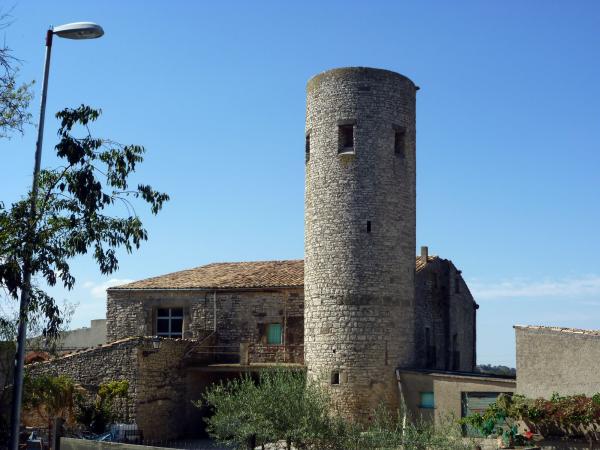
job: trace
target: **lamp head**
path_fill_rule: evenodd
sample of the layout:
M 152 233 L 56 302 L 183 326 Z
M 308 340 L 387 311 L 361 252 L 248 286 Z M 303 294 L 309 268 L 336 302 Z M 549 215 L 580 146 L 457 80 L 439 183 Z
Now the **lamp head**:
M 100 25 L 90 22 L 76 22 L 54 27 L 52 30 L 53 34 L 57 35 L 62 38 L 75 39 L 79 40 L 84 39 L 93 39 L 101 37 L 104 33 L 103 29 Z

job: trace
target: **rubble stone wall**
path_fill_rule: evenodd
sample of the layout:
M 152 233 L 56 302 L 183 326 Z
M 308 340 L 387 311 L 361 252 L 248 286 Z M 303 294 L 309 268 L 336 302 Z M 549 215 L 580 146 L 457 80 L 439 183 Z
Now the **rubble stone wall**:
M 186 375 L 183 365 L 183 356 L 193 343 L 188 340 L 162 339 L 160 349 L 153 349 L 151 340 L 142 338 L 130 338 L 99 347 L 27 366 L 28 373 L 32 376 L 44 374 L 67 376 L 92 393 L 96 392 L 101 383 L 118 380 L 127 380 L 129 384 L 128 400 L 116 404 L 120 416 L 131 422 L 137 423 L 146 440 L 175 438 L 181 435 L 185 422 L 185 408 L 180 407 L 187 402 Z
M 135 336 L 155 336 L 156 308 L 183 308 L 184 316 L 183 324 L 184 338 L 198 340 L 213 332 L 216 318 L 217 340 L 216 345 L 236 347 L 242 342 L 255 343 L 264 343 L 266 325 L 270 323 L 281 323 L 284 331 L 283 342 L 287 345 L 303 345 L 304 324 L 303 307 L 304 301 L 302 289 L 281 289 L 246 291 L 214 291 L 192 290 L 187 291 L 167 290 L 128 291 L 110 289 L 108 293 L 107 306 L 107 324 L 109 341 Z
M 416 307 L 415 330 L 415 338 L 417 358 L 415 368 L 423 368 L 443 370 L 457 370 L 467 372 L 472 371 L 476 363 L 476 337 L 475 333 L 476 317 L 476 304 L 460 272 L 456 268 L 451 261 L 435 257 L 416 273 L 415 286 L 415 301 Z M 432 356 L 432 361 L 427 361 L 428 354 L 427 347 L 427 333 L 429 337 Z M 458 367 L 454 366 L 453 357 L 457 351 Z

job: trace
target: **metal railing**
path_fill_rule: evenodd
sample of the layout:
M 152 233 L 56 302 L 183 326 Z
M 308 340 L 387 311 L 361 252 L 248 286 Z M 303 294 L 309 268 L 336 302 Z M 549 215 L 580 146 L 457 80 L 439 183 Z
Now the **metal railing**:
M 304 345 L 276 345 L 245 343 L 228 345 L 223 344 L 217 345 L 204 345 L 193 348 L 186 356 L 189 361 L 198 364 L 239 364 L 243 365 L 276 363 L 299 364 L 304 364 Z

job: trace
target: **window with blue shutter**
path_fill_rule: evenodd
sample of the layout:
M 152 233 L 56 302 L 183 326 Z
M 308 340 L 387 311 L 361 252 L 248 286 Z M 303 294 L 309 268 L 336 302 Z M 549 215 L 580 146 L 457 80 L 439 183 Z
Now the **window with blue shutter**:
M 282 344 L 282 325 L 279 323 L 268 324 L 267 331 L 267 344 L 272 345 L 278 345 Z

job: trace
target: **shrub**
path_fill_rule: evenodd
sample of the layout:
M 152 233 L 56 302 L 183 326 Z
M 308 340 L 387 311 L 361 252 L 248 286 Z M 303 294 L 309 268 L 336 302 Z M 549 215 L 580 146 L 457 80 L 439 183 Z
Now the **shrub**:
M 260 372 L 257 381 L 248 376 L 213 385 L 206 393 L 201 401 L 195 403 L 197 407 L 208 405 L 214 414 L 206 420 L 209 434 L 221 442 L 241 448 L 252 448 L 274 442 L 285 441 L 289 447 L 329 450 L 403 449 L 408 450 L 425 449 L 470 450 L 474 446 L 463 439 L 460 428 L 455 421 L 436 426 L 423 422 L 410 422 L 403 426 L 400 413 L 387 410 L 383 405 L 371 413 L 371 420 L 366 427 L 343 420 L 338 414 L 330 413 L 330 401 L 324 391 L 316 384 L 307 382 L 304 372 L 279 369 Z
M 127 419 L 119 414 L 115 407 L 115 400 L 120 399 L 126 399 L 128 395 L 129 384 L 127 380 L 105 382 L 100 385 L 96 396 L 93 400 L 88 396 L 80 394 L 75 397 L 75 418 L 77 422 L 85 426 L 91 431 L 95 433 L 101 433 L 106 429 L 107 425 L 116 420 L 123 419 Z

